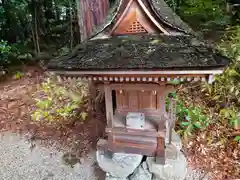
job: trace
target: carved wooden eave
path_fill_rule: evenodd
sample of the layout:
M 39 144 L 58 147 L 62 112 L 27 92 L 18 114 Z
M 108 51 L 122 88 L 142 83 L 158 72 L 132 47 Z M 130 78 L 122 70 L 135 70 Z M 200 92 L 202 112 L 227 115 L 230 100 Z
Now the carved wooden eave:
M 120 72 L 116 71 L 107 71 L 103 72 L 95 71 L 78 71 L 80 72 L 74 71 L 52 71 L 51 73 L 58 76 L 58 81 L 67 80 L 83 80 L 103 82 L 129 82 L 129 83 L 133 82 L 156 83 L 166 83 L 175 81 L 179 81 L 183 82 L 186 81 L 190 82 L 194 81 L 195 82 L 199 81 L 211 83 L 215 80 L 213 78 L 215 74 L 221 74 L 223 71 L 223 69 L 220 69 L 216 70 L 205 70 L 199 71 L 195 70 L 177 71 L 132 71 L 125 72 L 121 71 Z

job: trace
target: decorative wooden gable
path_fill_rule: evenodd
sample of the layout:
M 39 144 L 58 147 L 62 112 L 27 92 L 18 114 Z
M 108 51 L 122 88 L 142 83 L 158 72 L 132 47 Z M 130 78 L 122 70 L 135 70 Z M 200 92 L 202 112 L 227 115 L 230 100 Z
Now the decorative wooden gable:
M 133 23 L 128 26 L 130 27 L 126 27 L 125 33 L 142 33 L 146 32 L 144 33 L 148 32 L 146 30 L 137 19 L 136 20 L 132 22 Z
M 145 5 L 142 0 L 125 0 L 126 7 L 125 7 L 123 12 L 120 14 L 118 19 L 111 32 L 112 35 L 136 34 L 139 33 L 163 33 L 168 35 L 169 34 L 167 30 L 154 18 L 153 13 L 149 10 L 151 9 Z

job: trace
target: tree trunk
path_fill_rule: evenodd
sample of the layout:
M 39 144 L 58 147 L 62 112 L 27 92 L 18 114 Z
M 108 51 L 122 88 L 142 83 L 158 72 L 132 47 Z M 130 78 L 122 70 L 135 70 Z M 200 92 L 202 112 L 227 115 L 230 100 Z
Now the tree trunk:
M 35 5 L 35 21 L 34 19 L 35 25 L 35 29 L 36 43 L 37 50 L 37 54 L 38 56 L 40 52 L 39 39 L 38 29 L 37 16 L 37 8 Z
M 73 12 L 72 14 L 73 10 L 72 8 L 72 4 L 71 0 L 69 0 L 69 6 L 70 20 L 70 49 L 72 52 L 73 46 Z
M 36 56 L 38 56 L 40 52 L 39 40 L 38 27 L 37 16 L 38 18 L 37 13 L 37 8 L 38 8 L 35 0 L 32 0 L 31 2 L 32 18 L 32 30 L 34 45 L 36 53 Z

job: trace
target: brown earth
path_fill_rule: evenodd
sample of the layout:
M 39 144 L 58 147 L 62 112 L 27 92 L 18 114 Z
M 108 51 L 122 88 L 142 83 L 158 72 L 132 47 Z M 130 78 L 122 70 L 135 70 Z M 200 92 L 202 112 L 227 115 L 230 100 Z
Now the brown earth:
M 54 144 L 59 148 L 70 148 L 71 152 L 79 156 L 83 155 L 87 153 L 92 149 L 96 147 L 96 143 L 99 137 L 103 136 L 105 125 L 104 121 L 100 121 L 105 119 L 104 115 L 98 114 L 97 116 L 89 115 L 89 119 L 83 122 L 78 121 L 73 124 L 69 125 L 59 126 L 54 125 L 50 125 L 45 122 L 36 122 L 31 119 L 31 107 L 34 103 L 33 95 L 36 93 L 41 82 L 44 78 L 44 72 L 41 68 L 37 67 L 24 67 L 22 71 L 23 71 L 24 75 L 21 79 L 15 80 L 10 76 L 6 77 L 4 81 L 0 82 L 0 132 L 9 131 L 19 133 L 27 138 L 32 141 L 39 140 L 46 145 L 50 145 Z

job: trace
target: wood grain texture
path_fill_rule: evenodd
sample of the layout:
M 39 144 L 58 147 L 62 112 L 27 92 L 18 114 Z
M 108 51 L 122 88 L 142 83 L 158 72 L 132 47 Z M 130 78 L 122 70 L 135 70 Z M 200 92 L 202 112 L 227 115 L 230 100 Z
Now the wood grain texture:
M 163 138 L 159 137 L 157 139 L 157 143 L 156 158 L 156 163 L 159 164 L 165 164 L 165 140 Z
M 113 113 L 113 105 L 112 92 L 110 87 L 109 84 L 105 83 L 107 84 L 104 84 L 105 99 L 106 113 L 107 123 L 108 127 L 112 127 Z
M 148 156 L 155 156 L 156 152 L 156 148 L 155 147 L 151 147 L 144 145 L 146 146 L 142 145 L 133 144 L 125 143 L 113 143 L 111 146 L 107 145 L 109 146 L 108 149 L 114 152 L 130 153 L 135 154 L 140 154 Z
M 81 36 L 81 40 L 83 41 L 92 36 L 93 35 L 94 35 L 96 27 L 102 24 L 104 21 L 106 17 L 110 6 L 109 5 L 109 0 L 77 0 L 78 8 L 78 19 L 80 27 Z
M 106 128 L 106 131 L 107 133 L 128 135 L 135 136 L 152 137 L 164 137 L 165 135 L 164 131 L 164 127 L 163 125 L 160 129 L 162 130 L 160 131 L 148 130 L 144 130 L 130 129 L 118 127 L 110 128 Z

